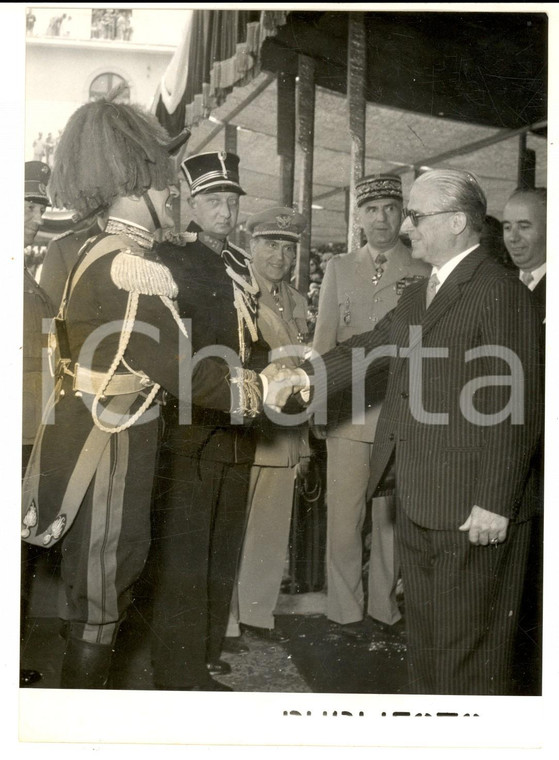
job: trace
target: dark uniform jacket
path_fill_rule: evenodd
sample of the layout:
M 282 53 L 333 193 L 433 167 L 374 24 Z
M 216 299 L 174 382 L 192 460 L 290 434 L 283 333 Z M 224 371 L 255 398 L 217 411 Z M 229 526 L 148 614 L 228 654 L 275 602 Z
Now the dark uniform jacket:
M 127 236 L 102 234 L 90 241 L 71 276 L 76 282 L 70 293 L 66 311 L 66 324 L 70 358 L 69 372 L 76 374 L 76 364 L 105 376 L 113 365 L 122 342 L 123 325 L 132 293 L 138 293 L 137 310 L 123 356 L 124 362 L 118 362 L 116 375 L 130 375 L 130 369 L 146 379 L 145 390 L 117 395 L 108 392 L 101 399 L 101 409 L 108 406 L 111 416 L 101 414 L 101 422 L 112 429 L 127 421 L 141 406 L 155 383 L 176 396 L 184 392 L 181 377 L 191 369 L 183 348 L 185 338 L 181 334 L 170 307 L 178 290 L 169 271 L 148 252 L 140 249 Z M 54 408 L 40 429 L 26 474 L 23 491 L 24 527 L 22 537 L 32 543 L 48 545 L 61 537 L 71 525 L 105 448 L 110 445 L 117 446 L 121 432 L 105 432 L 93 420 L 92 407 L 95 394 L 75 386 L 75 378 L 66 373 L 60 379 L 53 398 Z M 207 407 L 226 410 L 231 408 L 231 392 L 228 368 L 221 360 L 207 359 L 196 367 L 192 374 L 191 392 L 194 403 Z M 152 405 L 134 423 L 135 427 L 144 425 L 147 447 L 149 438 L 157 434 L 157 405 Z M 84 261 L 91 262 L 79 278 L 75 276 Z M 102 245 L 103 254 L 94 258 Z M 152 490 L 150 482 L 145 484 L 147 491 Z
M 100 228 L 95 220 L 95 223 L 82 230 L 70 230 L 52 239 L 45 254 L 40 277 L 41 286 L 49 298 L 56 310 L 58 310 L 62 297 L 66 280 L 77 260 L 80 251 L 89 238 L 99 234 Z
M 178 306 L 181 318 L 190 320 L 189 331 L 192 337 L 192 346 L 195 357 L 197 352 L 208 347 L 224 346 L 239 354 L 239 326 L 237 310 L 234 304 L 233 281 L 227 273 L 225 263 L 219 252 L 220 243 L 202 234 L 202 238 L 182 246 L 168 243 L 159 246 L 158 255 L 171 272 L 178 287 Z M 232 425 L 230 415 L 195 403 L 192 408 L 192 424 L 179 424 L 178 405 L 176 399 L 170 398 L 166 402 L 164 445 L 187 456 L 199 457 L 213 461 L 237 463 L 252 462 L 254 454 L 254 438 L 250 425 Z M 237 270 L 242 278 L 248 277 L 247 267 L 248 255 L 240 249 L 229 245 L 239 263 Z M 201 229 L 193 222 L 187 231 L 201 234 Z M 247 335 L 247 342 L 252 342 Z

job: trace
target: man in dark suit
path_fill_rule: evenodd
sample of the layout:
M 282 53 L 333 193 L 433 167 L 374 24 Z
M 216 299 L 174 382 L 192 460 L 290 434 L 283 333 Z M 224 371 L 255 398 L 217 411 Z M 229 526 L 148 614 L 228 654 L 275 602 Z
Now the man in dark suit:
M 369 490 L 372 494 L 390 463 L 394 462 L 398 502 L 396 527 L 405 593 L 410 692 L 461 694 L 511 694 L 512 651 L 537 493 L 530 464 L 541 433 L 542 405 L 538 316 L 528 293 L 513 272 L 508 272 L 478 247 L 486 206 L 485 196 L 475 177 L 465 171 L 442 169 L 421 174 L 412 187 L 402 230 L 410 236 L 413 255 L 432 265 L 431 279 L 406 288 L 397 307 L 371 332 L 354 337 L 322 356 L 325 372 L 318 361 L 292 371 L 284 381 L 297 391 L 306 385 L 314 368 L 314 404 L 353 382 L 355 390 L 368 368 L 377 377 L 389 366 L 388 386 L 376 433 Z M 279 373 L 268 400 L 279 405 L 284 401 Z
M 545 321 L 546 293 L 546 221 L 547 193 L 546 188 L 540 187 L 531 189 L 517 189 L 506 203 L 503 214 L 503 239 L 508 252 L 519 271 L 520 278 L 533 294 L 542 322 Z
M 531 292 L 542 323 L 541 339 L 545 350 L 546 286 L 546 226 L 547 194 L 546 187 L 516 189 L 506 203 L 503 214 L 503 240 L 514 265 L 518 267 L 520 279 Z M 541 693 L 542 604 L 543 592 L 543 505 L 544 459 L 543 444 L 536 464 L 540 485 L 540 508 L 534 522 L 524 595 L 521 611 L 521 632 L 519 636 L 517 657 L 518 675 L 522 693 L 531 695 Z

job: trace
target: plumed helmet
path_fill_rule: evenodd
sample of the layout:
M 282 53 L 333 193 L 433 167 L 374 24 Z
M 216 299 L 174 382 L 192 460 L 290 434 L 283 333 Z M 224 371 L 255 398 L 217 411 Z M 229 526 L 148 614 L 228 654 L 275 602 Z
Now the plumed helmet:
M 153 116 L 136 105 L 114 102 L 119 92 L 115 91 L 106 98 L 82 105 L 70 118 L 61 136 L 56 152 L 49 189 L 54 206 L 77 210 L 82 216 L 101 211 L 111 205 L 117 197 L 140 196 L 151 187 L 160 190 L 176 182 L 175 168 L 168 152 L 169 136 Z

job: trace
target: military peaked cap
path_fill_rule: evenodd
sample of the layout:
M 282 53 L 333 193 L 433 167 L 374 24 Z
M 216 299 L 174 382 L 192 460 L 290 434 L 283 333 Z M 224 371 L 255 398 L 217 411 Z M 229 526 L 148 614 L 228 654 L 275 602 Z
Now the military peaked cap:
M 248 218 L 246 225 L 247 231 L 254 237 L 262 237 L 288 240 L 298 242 L 301 234 L 306 227 L 306 220 L 303 215 L 291 208 L 287 207 L 274 207 L 255 214 Z

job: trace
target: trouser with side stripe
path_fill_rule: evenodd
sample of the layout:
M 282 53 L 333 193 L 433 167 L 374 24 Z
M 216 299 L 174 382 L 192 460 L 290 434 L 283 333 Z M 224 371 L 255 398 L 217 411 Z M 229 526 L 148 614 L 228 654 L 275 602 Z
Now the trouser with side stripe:
M 152 420 L 112 435 L 72 526 L 62 542 L 62 578 L 65 588 L 67 608 L 66 617 L 70 624 L 70 636 L 94 644 L 113 645 L 119 625 L 129 604 L 130 589 L 141 573 L 148 553 L 150 540 L 150 513 L 157 447 L 158 421 Z

